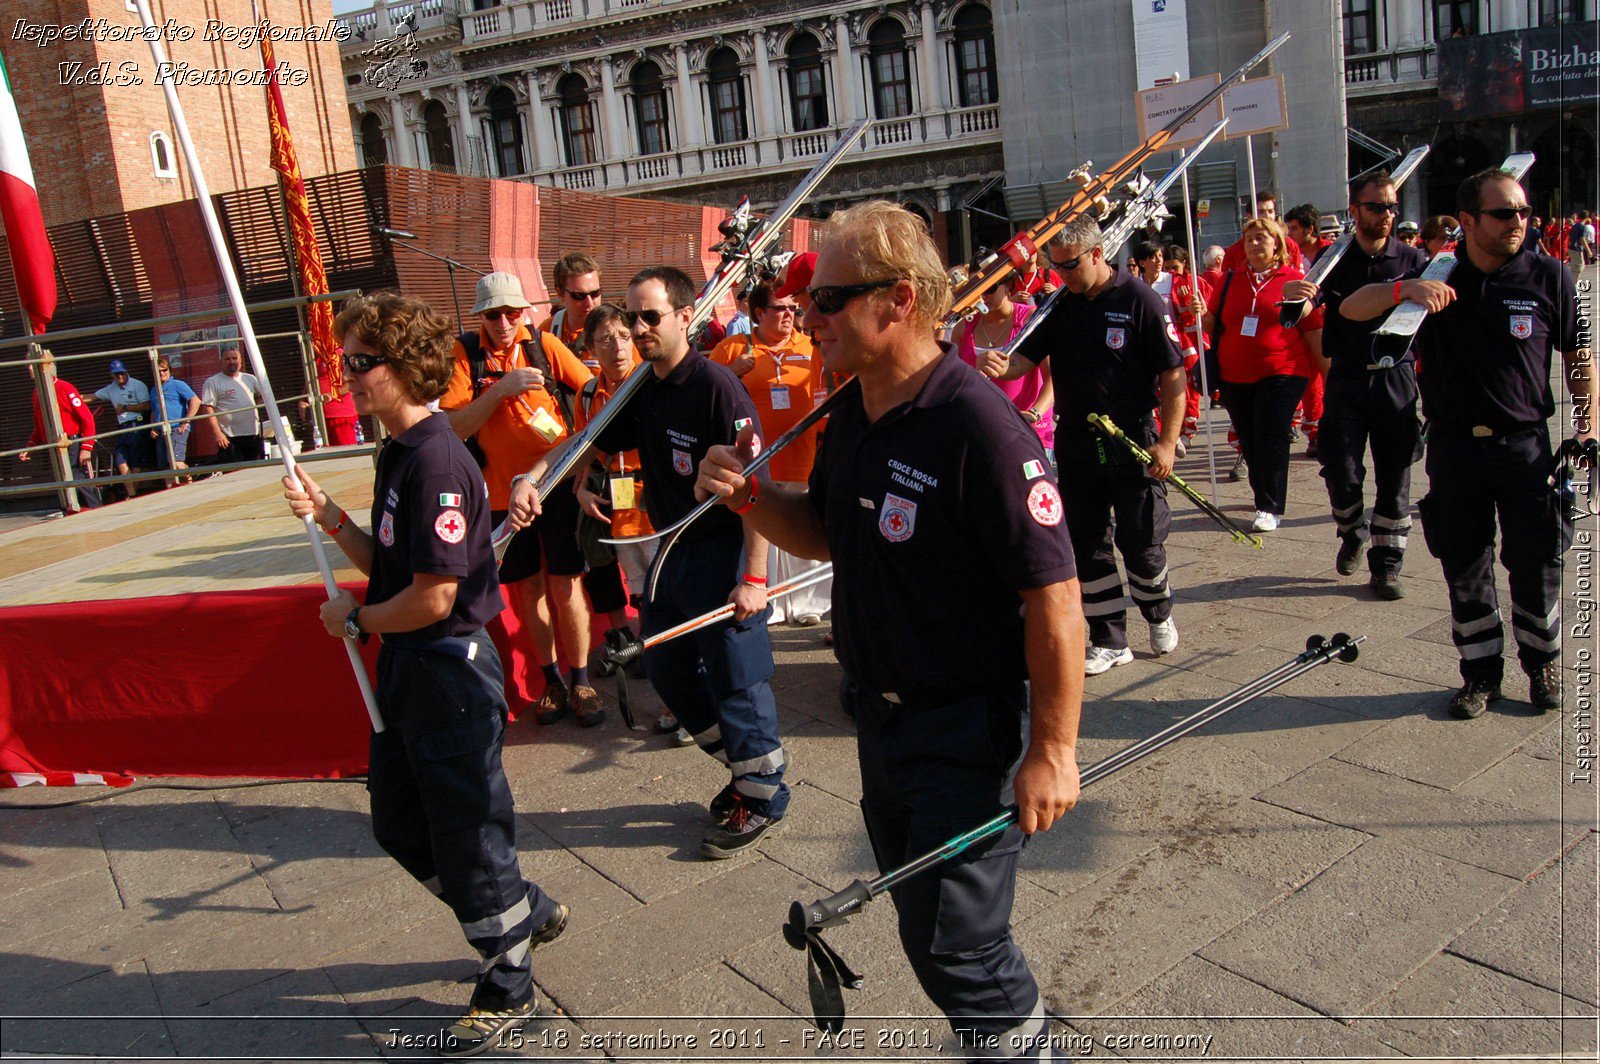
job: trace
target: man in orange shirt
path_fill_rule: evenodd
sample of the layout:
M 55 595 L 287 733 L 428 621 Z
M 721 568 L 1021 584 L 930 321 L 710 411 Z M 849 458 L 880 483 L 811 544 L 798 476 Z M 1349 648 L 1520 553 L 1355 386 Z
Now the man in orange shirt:
M 455 368 L 441 404 L 458 436 L 477 445 L 496 527 L 508 511 L 512 482 L 572 432 L 572 399 L 593 375 L 557 337 L 540 329 L 531 334 L 523 322 L 530 304 L 516 275 L 497 271 L 479 279 L 473 311 L 481 319 L 477 333 L 463 333 L 454 348 Z M 540 725 L 554 724 L 572 712 L 584 727 L 600 724 L 605 714 L 588 676 L 589 614 L 578 580 L 585 567 L 576 539 L 577 505 L 570 482 L 557 486 L 540 517 L 512 539 L 500 569 L 500 582 L 521 600 L 523 617 L 532 634 L 534 656 L 544 672 L 545 690 L 533 708 Z M 559 673 L 554 626 L 574 665 L 568 686 Z
M 584 348 L 585 319 L 602 301 L 603 297 L 599 264 L 587 252 L 575 251 L 561 256 L 554 264 L 552 271 L 556 297 L 561 306 L 539 327 L 553 334 L 583 361 L 592 373 L 598 374 L 600 367 L 598 359 Z
M 802 309 L 795 295 L 779 297 L 769 283 L 754 287 L 748 301 L 753 323 L 751 334 L 728 336 L 708 357 L 729 367 L 738 376 L 755 405 L 768 443 L 776 441 L 827 397 L 823 365 L 809 338 L 795 326 Z M 775 484 L 802 490 L 808 481 L 816 454 L 820 425 L 814 426 L 771 459 L 766 471 Z M 831 580 L 772 604 L 772 622 L 782 621 L 785 614 L 803 627 L 818 624 L 831 605 Z M 772 547 L 769 554 L 769 577 L 774 587 L 813 567 L 813 563 L 792 557 Z

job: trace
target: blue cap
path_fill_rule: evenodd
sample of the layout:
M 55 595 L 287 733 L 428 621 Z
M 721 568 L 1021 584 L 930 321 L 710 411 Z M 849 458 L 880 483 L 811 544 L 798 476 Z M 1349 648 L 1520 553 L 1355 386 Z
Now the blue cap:
M 123 360 L 118 359 L 112 361 L 109 368 L 112 375 L 129 373 Z

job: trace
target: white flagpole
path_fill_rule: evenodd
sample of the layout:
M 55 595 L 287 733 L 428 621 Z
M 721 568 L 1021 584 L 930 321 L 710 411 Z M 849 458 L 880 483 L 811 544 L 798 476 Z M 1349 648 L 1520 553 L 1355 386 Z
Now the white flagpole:
M 298 485 L 290 434 L 275 399 L 238 280 L 228 255 L 223 235 L 174 84 L 170 78 L 162 80 L 161 84 L 177 135 L 190 172 L 199 206 L 205 221 L 217 262 L 252 370 L 260 382 L 263 400 L 288 477 Z M 381 732 L 384 728 L 366 670 L 354 640 L 346 638 L 344 643 L 374 731 Z M 327 594 L 334 596 L 338 590 L 315 520 L 309 513 L 304 519 L 305 529 Z M 161 35 L 150 9 L 148 0 L 135 0 L 157 69 L 165 69 L 168 61 Z

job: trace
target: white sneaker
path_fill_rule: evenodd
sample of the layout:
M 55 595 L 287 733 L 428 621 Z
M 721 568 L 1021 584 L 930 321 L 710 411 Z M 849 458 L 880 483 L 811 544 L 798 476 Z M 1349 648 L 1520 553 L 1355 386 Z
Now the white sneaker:
M 1271 532 L 1277 530 L 1279 526 L 1279 519 L 1277 515 L 1263 511 L 1257 511 L 1252 526 L 1252 531 L 1259 532 Z
M 1161 621 L 1149 623 L 1152 650 L 1158 655 L 1163 655 L 1169 653 L 1177 648 L 1179 641 L 1179 635 L 1174 623 L 1170 618 Z
M 1186 457 L 1188 450 L 1188 445 L 1185 439 L 1180 436 L 1176 443 L 1175 452 L 1175 456 L 1180 459 Z
M 1127 647 L 1118 650 L 1107 647 L 1091 646 L 1085 656 L 1085 675 L 1097 675 L 1105 672 L 1114 666 L 1130 663 L 1134 660 L 1133 652 Z

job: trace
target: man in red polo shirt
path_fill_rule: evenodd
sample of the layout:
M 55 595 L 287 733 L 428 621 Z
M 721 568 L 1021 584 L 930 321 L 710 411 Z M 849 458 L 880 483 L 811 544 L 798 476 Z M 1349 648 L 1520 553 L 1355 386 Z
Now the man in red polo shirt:
M 95 440 L 95 422 L 92 414 L 75 386 L 56 376 L 54 383 L 58 413 L 63 433 L 78 446 L 67 448 L 66 457 L 74 480 L 88 482 L 92 477 L 92 453 Z M 37 391 L 32 395 L 33 430 L 27 442 L 30 447 L 45 443 L 48 439 Z M 103 504 L 99 490 L 86 484 L 75 486 L 82 509 L 97 508 Z M 31 461 L 31 453 L 25 451 L 18 454 L 19 461 Z

